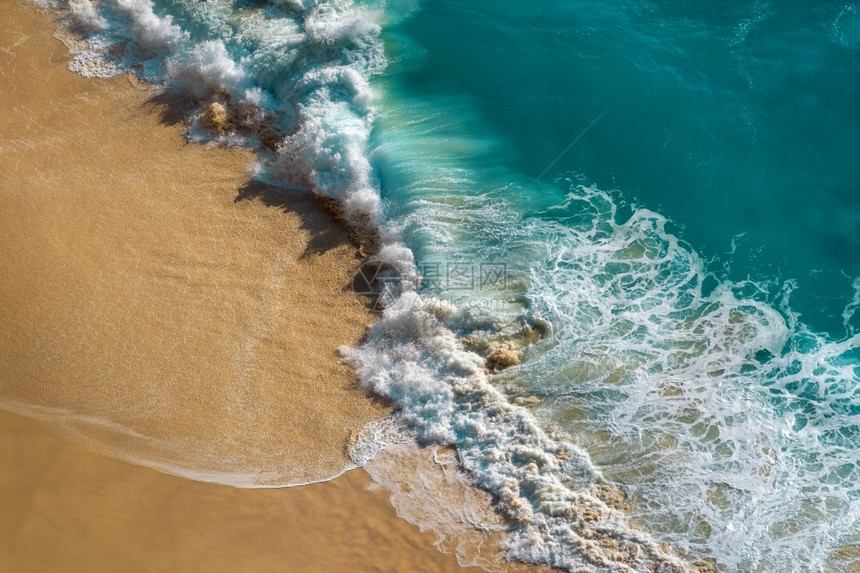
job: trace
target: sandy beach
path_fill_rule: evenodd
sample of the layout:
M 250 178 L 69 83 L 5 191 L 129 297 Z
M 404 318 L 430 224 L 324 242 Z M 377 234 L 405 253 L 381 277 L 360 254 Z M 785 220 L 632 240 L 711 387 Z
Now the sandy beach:
M 281 191 L 250 181 L 251 152 L 186 144 L 182 133 L 180 104 L 125 76 L 104 80 L 81 78 L 65 69 L 69 57 L 49 18 L 14 3 L 4 8 L 3 69 L 2 118 L 2 245 L 0 299 L 3 303 L 0 399 L 10 409 L 44 418 L 101 450 L 177 473 L 209 474 L 212 480 L 243 485 L 304 483 L 334 476 L 348 464 L 344 449 L 350 432 L 385 414 L 356 388 L 345 366 L 338 363 L 337 347 L 358 341 L 371 317 L 346 289 L 360 261 L 348 237 L 308 193 Z
M 397 517 L 385 491 L 373 485 L 365 471 L 352 470 L 326 483 L 279 489 L 242 489 L 226 486 L 278 486 L 328 480 L 350 466 L 346 453 L 351 433 L 388 412 L 359 390 L 336 350 L 358 341 L 372 317 L 347 287 L 361 259 L 349 237 L 309 193 L 282 191 L 250 180 L 251 152 L 185 143 L 180 104 L 124 75 L 107 80 L 82 78 L 67 70 L 69 51 L 53 34 L 57 28 L 52 16 L 18 0 L 0 5 L 0 275 L 0 412 L 1 569 L 11 571 L 218 570 L 450 570 L 458 568 L 454 556 L 437 551 L 433 536 Z
M 246 489 L 203 483 L 168 475 L 103 456 L 61 438 L 38 422 L 4 412 L 0 414 L 0 486 L 3 508 L 0 515 L 0 570 L 21 572 L 54 571 L 245 571 L 460 571 L 453 555 L 440 553 L 433 545 L 435 537 L 398 518 L 388 500 L 389 493 L 375 486 L 363 470 L 353 470 L 330 482 L 285 489 Z

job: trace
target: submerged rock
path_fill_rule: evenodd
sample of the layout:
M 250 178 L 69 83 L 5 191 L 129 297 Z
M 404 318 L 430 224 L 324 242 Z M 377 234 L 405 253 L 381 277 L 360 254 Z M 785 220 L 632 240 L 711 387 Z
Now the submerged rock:
M 517 353 L 511 350 L 505 348 L 501 348 L 494 351 L 487 357 L 486 362 L 488 369 L 495 371 L 502 370 L 520 364 L 520 359 Z
M 521 396 L 515 398 L 514 403 L 519 406 L 531 407 L 535 406 L 540 405 L 541 401 L 539 397 L 533 396 L 527 396 L 525 397 Z
M 209 103 L 203 110 L 202 119 L 203 124 L 208 128 L 216 132 L 220 135 L 225 135 L 227 131 L 227 126 L 229 119 L 229 115 L 226 106 L 218 101 Z

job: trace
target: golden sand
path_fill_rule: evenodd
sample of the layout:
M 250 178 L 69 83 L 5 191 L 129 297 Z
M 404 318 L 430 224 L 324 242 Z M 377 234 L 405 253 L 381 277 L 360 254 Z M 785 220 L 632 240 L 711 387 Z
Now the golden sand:
M 93 450 L 180 475 L 241 485 L 298 483 L 331 477 L 348 465 L 345 449 L 350 433 L 386 411 L 366 398 L 337 359 L 337 347 L 358 341 L 371 317 L 346 289 L 359 260 L 347 236 L 308 194 L 283 192 L 250 181 L 251 153 L 185 144 L 176 103 L 124 76 L 106 80 L 83 79 L 65 69 L 71 56 L 55 37 L 53 19 L 18 0 L 4 0 L 0 7 L 0 407 L 29 417 L 0 412 L 0 570 L 116 571 L 121 570 L 451 570 L 456 560 L 435 550 L 432 537 L 396 517 L 384 491 L 367 491 L 371 481 L 361 469 L 326 483 L 287 489 L 239 489 L 176 477 L 98 455 Z
M 354 470 L 330 482 L 285 489 L 238 489 L 174 477 L 100 456 L 61 438 L 30 419 L 0 411 L 0 570 L 19 573 L 53 571 L 75 572 L 246 571 L 418 571 L 427 572 L 459 570 L 453 556 L 442 554 L 432 545 L 433 536 L 396 517 L 384 490 L 368 490 L 372 484 L 363 470 Z
M 65 69 L 69 57 L 45 16 L 23 11 L 17 1 L 2 4 L 0 110 L 0 241 L 0 406 L 47 420 L 72 437 L 108 453 L 177 473 L 243 485 L 300 483 L 333 477 L 348 464 L 344 448 L 350 432 L 385 414 L 358 389 L 337 356 L 337 347 L 358 341 L 371 317 L 346 288 L 360 261 L 347 235 L 308 193 L 283 191 L 252 182 L 247 172 L 253 161 L 252 153 L 186 144 L 180 126 L 163 124 L 179 112 L 156 102 L 176 103 L 123 77 L 106 80 L 80 78 Z

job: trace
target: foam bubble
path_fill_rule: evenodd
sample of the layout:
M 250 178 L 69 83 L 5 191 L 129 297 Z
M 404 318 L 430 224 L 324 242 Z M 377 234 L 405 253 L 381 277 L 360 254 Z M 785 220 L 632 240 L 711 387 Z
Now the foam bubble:
M 533 311 L 545 314 L 557 327 L 554 343 L 522 368 L 523 384 L 542 398 L 541 416 L 567 421 L 564 426 L 581 440 L 609 477 L 630 486 L 638 515 L 663 537 L 698 554 L 713 555 L 728 569 L 751 570 L 769 567 L 789 571 L 817 569 L 833 546 L 855 530 L 860 512 L 855 487 L 847 476 L 853 475 L 858 423 L 857 410 L 850 406 L 857 391 L 858 335 L 835 341 L 809 331 L 790 307 L 793 283 L 727 282 L 708 274 L 695 252 L 665 230 L 665 218 L 647 210 L 635 210 L 628 221 L 617 223 L 615 203 L 610 195 L 594 188 L 574 188 L 567 202 L 552 209 L 552 217 L 533 223 L 527 234 L 547 247 L 531 273 Z M 853 314 L 853 301 L 844 312 L 847 322 Z M 565 216 L 580 214 L 576 225 Z
M 222 40 L 211 40 L 196 44 L 188 50 L 175 55 L 167 62 L 168 70 L 171 80 L 180 90 L 200 99 L 206 98 L 217 92 L 225 92 L 234 97 L 245 95 L 239 90 L 245 78 L 245 73 L 237 63 L 230 57 Z
M 365 466 L 381 452 L 393 445 L 414 442 L 414 436 L 398 417 L 390 416 L 368 424 L 359 431 L 355 436 L 348 453 L 351 460 L 359 467 Z
M 271 0 L 272 3 L 297 12 L 302 12 L 306 11 L 316 4 L 318 0 Z
M 316 4 L 309 14 L 305 22 L 305 30 L 315 41 L 325 44 L 334 44 L 338 42 L 351 42 L 363 47 L 375 44 L 374 39 L 380 34 L 380 28 L 371 15 L 367 12 L 349 5 L 345 2 L 328 2 Z M 356 58 L 367 52 L 360 50 L 354 52 L 353 61 L 360 61 Z M 363 64 L 367 67 L 369 60 L 364 60 Z
M 527 409 L 512 404 L 488 381 L 481 357 L 464 349 L 440 316 L 424 305 L 414 303 L 418 293 L 408 290 L 384 311 L 382 318 L 370 327 L 365 345 L 347 352 L 348 361 L 354 366 L 362 383 L 370 390 L 392 399 L 401 409 L 399 417 L 415 431 L 421 443 L 456 445 L 461 467 L 482 488 L 494 495 L 498 508 L 513 524 L 507 544 L 511 557 L 532 562 L 543 562 L 564 568 L 589 567 L 599 570 L 634 570 L 638 567 L 663 567 L 667 570 L 684 571 L 684 563 L 626 524 L 623 514 L 605 503 L 596 493 L 600 476 L 584 452 L 542 430 Z
M 180 27 L 174 24 L 171 15 L 160 18 L 154 12 L 152 0 L 105 0 L 116 13 L 125 19 L 130 27 L 129 39 L 140 48 L 149 52 L 156 52 L 169 51 L 188 36 Z
M 70 17 L 74 27 L 88 32 L 105 30 L 108 26 L 108 22 L 103 17 L 99 15 L 93 3 L 88 0 L 74 0 L 69 2 L 68 6 Z
M 491 509 L 491 501 L 488 494 L 474 487 L 459 470 L 456 456 L 453 452 L 435 448 L 418 449 L 413 443 L 404 443 L 386 449 L 364 466 L 375 482 L 391 492 L 391 502 L 400 517 L 416 525 L 423 531 L 430 531 L 436 535 L 436 545 L 443 551 L 454 553 L 462 567 L 480 567 L 486 571 L 503 571 L 532 570 L 506 561 L 500 549 L 506 528 L 503 519 Z

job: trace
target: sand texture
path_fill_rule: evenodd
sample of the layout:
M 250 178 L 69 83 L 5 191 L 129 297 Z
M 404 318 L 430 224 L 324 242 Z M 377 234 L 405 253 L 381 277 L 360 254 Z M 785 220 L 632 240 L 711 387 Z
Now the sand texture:
M 349 465 L 345 452 L 350 432 L 388 412 L 365 396 L 337 356 L 338 346 L 357 343 L 371 317 L 347 287 L 360 260 L 348 236 L 308 193 L 282 191 L 253 182 L 247 172 L 254 159 L 250 152 L 187 144 L 182 134 L 181 104 L 125 76 L 106 80 L 82 78 L 66 70 L 70 57 L 65 46 L 52 36 L 57 27 L 51 17 L 18 0 L 6 0 L 0 6 L 0 410 L 0 432 L 0 569 L 5 571 L 450 570 L 457 567 L 454 557 L 437 552 L 433 536 L 396 517 L 385 491 L 375 488 L 364 470 L 354 470 L 330 482 L 285 489 L 239 489 L 165 474 L 243 486 L 299 483 L 332 477 Z

